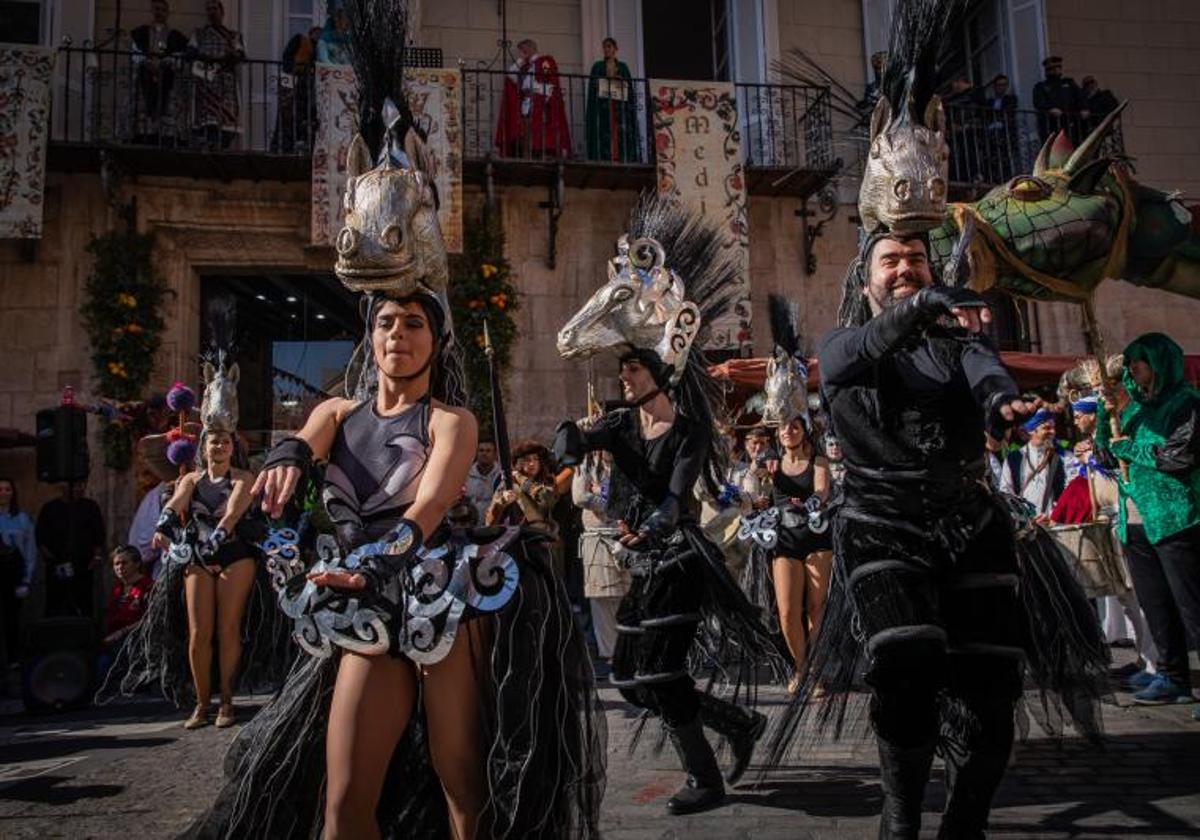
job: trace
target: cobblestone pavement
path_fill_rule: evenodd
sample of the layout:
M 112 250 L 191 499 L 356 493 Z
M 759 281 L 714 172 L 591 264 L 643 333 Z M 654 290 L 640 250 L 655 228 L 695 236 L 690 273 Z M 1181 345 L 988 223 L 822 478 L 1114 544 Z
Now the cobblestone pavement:
M 180 726 L 183 715 L 158 702 L 142 702 L 43 718 L 3 713 L 15 704 L 0 704 L 0 838 L 126 838 L 136 831 L 136 840 L 172 837 L 206 806 L 219 782 L 223 753 L 237 729 L 185 732 Z M 1179 838 L 1200 836 L 1200 724 L 1191 721 L 1192 706 L 1131 707 L 1127 693 L 1116 695 L 1122 705 L 1105 707 L 1106 745 L 1101 750 L 1073 739 L 1049 739 L 1035 728 L 1018 748 L 993 810 L 991 836 L 1051 838 Z M 602 691 L 609 723 L 609 775 L 603 810 L 604 837 L 610 840 L 751 840 L 874 837 L 881 798 L 873 746 L 867 739 L 823 747 L 769 775 L 758 787 L 735 790 L 726 807 L 701 815 L 675 819 L 664 814 L 664 801 L 681 781 L 671 750 L 654 755 L 654 727 L 650 726 L 632 758 L 627 751 L 634 718 L 612 689 Z M 926 800 L 926 826 L 934 831 L 944 795 L 940 771 L 936 769 Z M 778 709 L 779 696 L 767 696 L 767 710 Z M 242 713 L 252 713 L 255 701 L 245 700 Z

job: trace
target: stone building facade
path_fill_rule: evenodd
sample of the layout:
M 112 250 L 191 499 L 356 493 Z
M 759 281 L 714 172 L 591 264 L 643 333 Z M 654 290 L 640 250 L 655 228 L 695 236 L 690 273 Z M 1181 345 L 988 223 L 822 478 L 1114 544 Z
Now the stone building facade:
M 308 245 L 309 191 L 308 181 L 153 175 L 126 172 L 115 196 L 106 194 L 97 171 L 53 171 L 48 178 L 44 237 L 35 246 L 0 241 L 0 426 L 32 431 L 35 410 L 56 404 L 61 388 L 69 383 L 90 400 L 90 362 L 78 311 L 90 264 L 87 241 L 121 224 L 114 204 L 136 197 L 138 228 L 156 234 L 158 267 L 175 293 L 166 303 L 169 326 L 153 384 L 161 389 L 176 379 L 196 383 L 201 326 L 200 277 L 224 273 L 284 272 L 327 283 L 333 252 Z M 1063 56 L 1072 75 L 1092 74 L 1131 103 L 1124 119 L 1126 148 L 1137 160 L 1139 178 L 1151 185 L 1200 192 L 1200 53 L 1185 46 L 1200 41 L 1200 5 L 1160 0 L 1131 4 L 1110 0 L 1007 0 L 1038 6 L 1042 30 L 1038 50 Z M 510 430 L 517 436 L 548 435 L 556 422 L 585 408 L 585 379 L 578 364 L 562 362 L 554 351 L 554 332 L 593 290 L 636 196 L 636 183 L 604 187 L 567 187 L 559 220 L 556 267 L 547 267 L 546 186 L 498 185 L 496 195 L 505 225 L 507 253 L 523 302 L 517 318 L 521 333 L 507 387 Z M 755 323 L 765 325 L 766 294 L 778 290 L 801 303 L 803 333 L 810 343 L 833 324 L 844 268 L 856 243 L 855 183 L 837 184 L 841 203 L 814 243 L 816 273 L 805 273 L 798 197 L 750 195 L 750 276 Z M 770 82 L 770 62 L 791 47 L 803 48 L 854 92 L 863 89 L 869 48 L 863 25 L 879 4 L 860 0 L 748 0 L 729 7 L 748 10 L 759 28 L 756 60 Z M 586 72 L 625 0 L 515 0 L 507 4 L 509 37 L 535 37 L 543 51 L 554 53 L 563 72 Z M 1200 352 L 1200 304 L 1112 281 L 1099 294 L 1098 313 L 1110 345 L 1117 346 L 1148 329 L 1166 330 L 1191 352 Z M 441 48 L 448 64 L 461 59 L 469 68 L 496 58 L 499 27 L 494 0 L 413 0 L 420 45 Z M 226 0 L 227 20 L 245 31 L 248 53 L 276 57 L 279 51 L 282 1 Z M 1035 311 L 1042 352 L 1083 352 L 1079 313 L 1070 307 L 1040 304 Z M 94 442 L 92 495 L 103 502 L 115 535 L 123 533 L 135 501 L 130 477 L 103 469 Z M 0 451 L 0 473 L 13 474 L 32 509 L 54 491 L 35 483 L 30 450 Z M 87 8 L 93 39 L 109 37 L 117 4 L 112 0 L 62 5 Z M 171 6 L 175 25 L 186 30 L 202 21 L 201 0 L 178 0 Z M 148 19 L 148 1 L 121 2 L 123 29 Z M 482 184 L 475 180 L 464 191 L 468 217 L 483 201 Z M 599 361 L 595 372 L 602 389 L 613 392 L 612 364 Z M 762 326 L 754 331 L 755 351 L 765 352 L 769 338 Z

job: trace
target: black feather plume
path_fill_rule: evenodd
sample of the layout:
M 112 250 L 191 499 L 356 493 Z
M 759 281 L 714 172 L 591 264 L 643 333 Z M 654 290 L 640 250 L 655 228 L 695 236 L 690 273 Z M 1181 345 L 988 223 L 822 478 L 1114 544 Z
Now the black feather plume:
M 349 21 L 349 51 L 356 76 L 359 98 L 359 130 L 373 158 L 378 155 L 383 143 L 384 126 L 381 114 L 384 100 L 390 98 L 401 111 L 403 125 L 410 126 L 412 122 L 405 95 L 403 81 L 409 24 L 407 0 L 346 0 L 345 8 Z
M 891 103 L 894 116 L 904 119 L 905 104 L 911 94 L 916 120 L 922 120 L 927 105 L 938 87 L 939 54 L 951 17 L 960 0 L 899 0 L 893 12 L 888 58 L 881 84 L 882 95 Z
M 772 293 L 768 297 L 769 320 L 772 338 L 774 345 L 782 350 L 790 356 L 795 357 L 802 353 L 801 339 L 798 331 L 796 306 L 781 295 Z
M 218 367 L 231 365 L 236 346 L 236 300 L 231 296 L 218 296 L 210 299 L 206 312 L 210 335 L 209 350 L 204 355 L 205 360 Z

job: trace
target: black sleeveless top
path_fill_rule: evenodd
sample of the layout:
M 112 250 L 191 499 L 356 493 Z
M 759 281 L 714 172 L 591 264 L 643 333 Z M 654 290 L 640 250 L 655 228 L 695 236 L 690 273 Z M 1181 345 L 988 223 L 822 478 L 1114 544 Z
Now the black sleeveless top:
M 773 481 L 773 503 L 777 506 L 790 504 L 790 499 L 794 498 L 805 501 L 815 493 L 815 466 L 816 456 L 809 459 L 808 466 L 798 475 L 787 475 L 782 468 L 782 462 L 772 477 Z
M 352 410 L 338 427 L 326 470 L 322 497 L 327 511 L 336 525 L 362 525 L 373 537 L 384 532 L 400 518 L 415 498 L 418 483 L 427 463 L 431 443 L 429 435 L 430 396 L 426 396 L 399 414 L 385 417 L 378 414 L 374 399 L 365 400 Z
M 232 480 L 229 475 L 214 482 L 205 471 L 195 485 L 190 506 L 191 515 L 208 527 L 215 527 L 225 515 L 227 505 L 232 489 Z

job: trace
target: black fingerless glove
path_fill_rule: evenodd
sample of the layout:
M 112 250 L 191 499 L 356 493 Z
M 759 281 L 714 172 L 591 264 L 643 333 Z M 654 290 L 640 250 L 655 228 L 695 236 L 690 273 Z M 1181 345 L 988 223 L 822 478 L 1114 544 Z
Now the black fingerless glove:
M 1011 393 L 993 393 L 987 399 L 984 406 L 985 414 L 985 432 L 997 441 L 1003 439 L 1008 429 L 1021 422 L 1024 418 L 1014 415 L 1013 419 L 1006 419 L 1002 413 L 1002 408 L 1015 400 L 1020 399 L 1020 395 Z
M 212 559 L 217 553 L 221 547 L 228 539 L 228 532 L 223 528 L 217 527 L 212 532 L 207 540 L 198 547 L 198 553 L 201 559 L 207 561 Z
M 422 546 L 424 541 L 424 536 L 419 525 L 409 519 L 402 519 L 381 541 L 389 545 L 389 553 L 366 557 L 358 570 L 367 580 L 368 588 L 375 592 L 381 591 L 388 581 L 408 573 L 411 560 Z
M 164 507 L 156 524 L 155 532 L 161 534 L 173 543 L 181 542 L 183 525 L 180 515 L 173 509 L 169 507 Z
M 680 505 L 677 498 L 673 495 L 668 495 L 656 509 L 641 525 L 638 530 L 639 536 L 649 539 L 654 539 L 666 536 L 675 530 L 680 516 Z
M 928 314 L 934 317 L 939 317 L 950 314 L 950 310 L 956 307 L 987 308 L 987 303 L 979 294 L 968 288 L 939 285 L 923 288 L 916 296 L 920 308 Z
M 586 453 L 586 443 L 582 432 L 574 421 L 564 421 L 556 427 L 553 448 L 553 453 L 557 463 L 561 466 L 573 466 L 580 463 Z
M 276 467 L 293 466 L 299 467 L 302 473 L 307 474 L 313 463 L 313 452 L 308 443 L 299 437 L 291 436 L 281 440 L 270 450 L 262 467 L 263 472 Z

